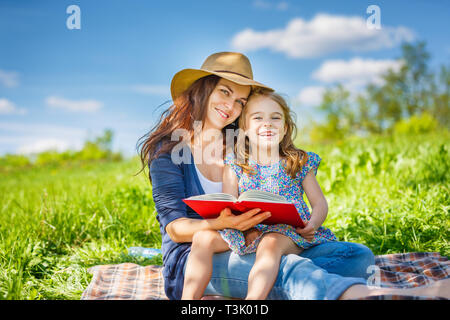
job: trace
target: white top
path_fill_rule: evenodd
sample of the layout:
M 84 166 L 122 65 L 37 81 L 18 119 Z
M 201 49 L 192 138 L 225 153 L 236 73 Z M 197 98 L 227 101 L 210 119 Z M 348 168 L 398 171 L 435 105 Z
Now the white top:
M 213 193 L 221 193 L 222 191 L 222 182 L 215 182 L 208 179 L 204 177 L 198 169 L 196 165 L 195 164 L 195 168 L 201 184 L 206 194 Z

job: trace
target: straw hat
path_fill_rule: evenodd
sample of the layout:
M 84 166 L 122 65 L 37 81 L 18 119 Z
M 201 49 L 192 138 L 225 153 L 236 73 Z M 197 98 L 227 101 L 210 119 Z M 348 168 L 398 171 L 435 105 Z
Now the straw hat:
M 249 59 L 244 55 L 240 53 L 230 52 L 219 52 L 211 55 L 205 60 L 200 69 L 184 69 L 175 74 L 171 83 L 171 91 L 172 99 L 174 100 L 182 93 L 186 90 L 197 80 L 203 77 L 213 74 L 241 85 L 250 85 L 253 87 L 261 87 L 273 91 L 273 89 L 253 80 L 253 74 L 251 65 Z

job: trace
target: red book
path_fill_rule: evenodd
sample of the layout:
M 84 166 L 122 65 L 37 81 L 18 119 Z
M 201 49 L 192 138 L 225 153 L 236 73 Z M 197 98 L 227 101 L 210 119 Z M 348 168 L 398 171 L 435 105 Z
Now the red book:
M 275 224 L 286 224 L 302 228 L 305 226 L 294 204 L 289 202 L 283 197 L 279 195 L 267 192 L 255 190 L 250 190 L 241 194 L 238 199 L 229 194 L 221 193 L 206 194 L 183 199 L 183 202 L 205 219 L 218 217 L 222 209 L 229 207 L 234 214 L 239 214 L 254 208 L 260 208 L 262 212 L 267 211 L 271 211 L 271 216 L 262 222 L 262 224 L 272 225 Z

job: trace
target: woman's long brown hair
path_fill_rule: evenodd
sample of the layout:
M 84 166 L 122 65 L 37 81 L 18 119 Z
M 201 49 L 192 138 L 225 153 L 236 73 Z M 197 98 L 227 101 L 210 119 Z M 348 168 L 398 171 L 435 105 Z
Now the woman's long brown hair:
M 263 96 L 271 99 L 279 105 L 283 111 L 285 124 L 287 131 L 279 145 L 279 155 L 284 161 L 286 171 L 294 180 L 298 173 L 307 162 L 308 156 L 305 151 L 295 147 L 293 140 L 297 133 L 297 127 L 294 119 L 295 115 L 288 105 L 285 99 L 277 93 L 262 89 L 252 92 L 251 98 L 249 100 L 259 96 Z M 241 160 L 236 162 L 243 170 L 246 174 L 254 174 L 255 172 L 254 168 L 248 164 L 249 156 L 249 142 L 247 137 L 240 136 L 237 141 L 243 141 L 245 142 L 236 144 L 236 159 Z M 247 113 L 248 108 L 244 107 L 239 120 L 240 134 L 245 134 Z
M 147 134 L 140 138 L 137 147 L 142 166 L 140 172 L 161 154 L 169 152 L 180 141 L 171 141 L 171 137 L 173 132 L 178 129 L 185 129 L 190 135 L 191 140 L 194 133 L 194 121 L 203 121 L 206 114 L 206 108 L 209 97 L 215 88 L 221 78 L 218 76 L 210 75 L 196 80 L 193 84 L 174 101 L 173 105 L 163 112 L 158 122 Z M 161 148 L 156 150 L 157 144 L 162 142 Z M 230 125 L 223 129 L 230 127 Z

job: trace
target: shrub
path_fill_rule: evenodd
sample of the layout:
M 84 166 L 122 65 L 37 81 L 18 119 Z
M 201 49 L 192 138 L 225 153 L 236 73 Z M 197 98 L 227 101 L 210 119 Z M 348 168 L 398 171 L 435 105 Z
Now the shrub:
M 425 112 L 420 115 L 414 115 L 408 119 L 401 120 L 394 125 L 394 133 L 399 134 L 417 135 L 418 134 L 428 133 L 434 131 L 438 128 L 438 123 L 436 119 L 428 113 Z

